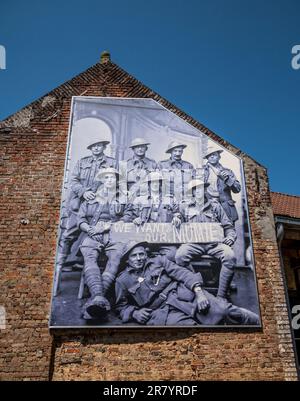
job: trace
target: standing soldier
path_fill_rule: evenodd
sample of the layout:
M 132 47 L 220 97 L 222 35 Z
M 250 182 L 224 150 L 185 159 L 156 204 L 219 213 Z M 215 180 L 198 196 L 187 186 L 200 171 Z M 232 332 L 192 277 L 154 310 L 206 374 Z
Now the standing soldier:
M 91 140 L 88 144 L 87 148 L 91 151 L 92 155 L 81 159 L 77 162 L 73 171 L 70 183 L 70 192 L 68 202 L 66 227 L 60 238 L 58 249 L 56 265 L 56 277 L 54 287 L 54 296 L 57 295 L 61 271 L 73 244 L 77 238 L 79 233 L 77 226 L 77 215 L 81 204 L 84 200 L 87 201 L 93 200 L 99 183 L 95 181 L 95 178 L 100 169 L 116 166 L 116 159 L 106 156 L 104 152 L 107 146 L 110 142 L 106 140 Z
M 85 305 L 84 317 L 103 317 L 110 308 L 109 302 L 104 296 L 114 281 L 118 271 L 123 250 L 123 243 L 111 242 L 109 233 L 111 224 L 119 221 L 132 222 L 132 210 L 131 205 L 126 203 L 126 199 L 122 200 L 118 193 L 117 182 L 118 172 L 113 168 L 109 168 L 101 171 L 97 178 L 103 182 L 103 186 L 99 188 L 93 200 L 83 202 L 78 213 L 78 226 L 83 233 L 81 241 L 80 251 L 84 259 L 84 269 L 85 281 L 89 289 L 91 297 Z M 101 274 L 98 260 L 101 253 L 103 253 L 109 258 L 103 273 Z
M 165 190 L 166 193 L 170 193 L 175 196 L 178 201 L 184 199 L 187 185 L 193 177 L 195 173 L 193 165 L 187 161 L 182 160 L 183 151 L 188 146 L 178 141 L 172 141 L 168 146 L 166 153 L 170 154 L 170 158 L 166 160 L 159 162 L 158 167 L 164 176 L 164 177 L 168 178 L 168 186 Z
M 223 229 L 224 235 L 224 239 L 222 243 L 186 243 L 181 245 L 176 252 L 175 258 L 177 265 L 186 266 L 192 261 L 195 256 L 209 255 L 218 258 L 222 265 L 220 273 L 219 286 L 217 296 L 226 300 L 229 288 L 234 272 L 234 266 L 236 262 L 234 251 L 231 248 L 236 239 L 236 232 L 233 223 L 229 219 L 218 201 L 209 198 L 203 205 L 204 189 L 204 183 L 197 179 L 190 182 L 188 190 L 192 192 L 193 198 L 187 201 L 182 210 L 183 218 L 185 222 L 201 223 L 205 222 L 220 223 Z
M 146 153 L 150 144 L 149 142 L 142 138 L 136 138 L 132 140 L 130 147 L 133 152 L 133 156 L 126 161 L 120 162 L 120 174 L 122 178 L 127 184 L 126 190 L 129 191 L 129 197 L 133 199 L 137 196 L 139 196 L 146 193 L 147 189 L 147 184 L 145 184 L 145 179 L 149 173 L 157 169 L 157 163 L 152 159 L 146 157 Z
M 220 164 L 221 153 L 224 151 L 211 144 L 206 151 L 205 158 L 207 159 L 207 163 L 204 168 L 204 180 L 207 185 L 206 190 L 206 195 L 208 199 L 216 199 L 220 203 L 228 217 L 233 223 L 238 220 L 238 216 L 234 201 L 231 193 L 239 193 L 241 190 L 241 186 L 239 182 L 236 178 L 232 170 L 224 167 Z

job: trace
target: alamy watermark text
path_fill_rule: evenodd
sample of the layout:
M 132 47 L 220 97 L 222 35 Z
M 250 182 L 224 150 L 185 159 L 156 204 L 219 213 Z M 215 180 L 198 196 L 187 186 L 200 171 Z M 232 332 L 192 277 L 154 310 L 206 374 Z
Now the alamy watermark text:
M 4 46 L 2 45 L 0 45 L 0 70 L 5 70 L 6 68 L 6 50 Z
M 294 55 L 291 61 L 291 65 L 294 70 L 296 70 L 300 69 L 300 45 L 294 45 L 292 48 L 292 54 Z

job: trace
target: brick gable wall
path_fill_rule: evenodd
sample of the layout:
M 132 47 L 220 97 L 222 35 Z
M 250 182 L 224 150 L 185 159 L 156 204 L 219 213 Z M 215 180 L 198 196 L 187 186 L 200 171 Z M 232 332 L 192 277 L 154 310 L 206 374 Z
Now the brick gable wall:
M 7 326 L 0 334 L 0 379 L 45 380 L 79 379 L 96 380 L 141 380 L 168 379 L 227 380 L 231 379 L 290 380 L 297 379 L 296 369 L 277 245 L 274 230 L 274 222 L 266 170 L 252 159 L 228 143 L 142 84 L 113 63 L 102 64 L 98 63 L 86 71 L 0 123 L 0 171 L 2 187 L 0 194 L 0 233 L 1 239 L 0 266 L 0 305 L 6 306 Z M 71 99 L 74 95 L 126 97 L 151 97 L 231 151 L 243 158 L 245 172 L 263 328 L 259 330 L 248 329 L 209 329 L 117 330 L 110 329 L 75 331 L 71 330 L 49 332 L 48 325 L 58 224 L 59 220 L 61 188 L 63 178 Z

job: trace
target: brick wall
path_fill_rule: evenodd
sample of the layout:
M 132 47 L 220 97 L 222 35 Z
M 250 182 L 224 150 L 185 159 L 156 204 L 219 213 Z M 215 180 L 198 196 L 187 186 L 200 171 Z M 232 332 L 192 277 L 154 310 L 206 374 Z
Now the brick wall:
M 6 329 L 0 332 L 0 379 L 46 380 L 81 379 L 102 380 L 133 379 L 200 379 L 295 380 L 297 377 L 277 246 L 266 170 L 240 151 L 232 146 L 136 80 L 113 63 L 97 64 L 86 71 L 4 121 L 0 123 L 0 169 L 2 189 L 0 193 L 0 234 L 1 238 L 0 267 L 0 304 L 6 308 L 7 320 Z M 259 330 L 218 329 L 214 330 L 201 329 L 119 330 L 110 329 L 77 331 L 73 330 L 49 332 L 48 323 L 56 246 L 56 237 L 59 220 L 60 198 L 64 167 L 71 97 L 81 95 L 95 96 L 151 97 L 244 159 L 247 188 L 263 328 Z

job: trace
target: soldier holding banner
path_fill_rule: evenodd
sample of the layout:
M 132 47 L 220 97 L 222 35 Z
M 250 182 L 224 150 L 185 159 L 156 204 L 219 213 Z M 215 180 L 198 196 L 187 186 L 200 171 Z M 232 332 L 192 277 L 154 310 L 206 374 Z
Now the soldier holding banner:
M 109 233 L 111 224 L 119 221 L 128 222 L 132 221 L 132 207 L 123 200 L 119 196 L 117 189 L 117 182 L 118 172 L 113 168 L 103 169 L 98 175 L 97 179 L 102 181 L 103 185 L 97 192 L 93 200 L 83 202 L 78 213 L 78 226 L 82 233 L 82 237 L 80 251 L 84 259 L 84 269 L 85 281 L 89 289 L 91 297 L 85 305 L 84 317 L 103 317 L 111 307 L 105 295 L 114 281 L 118 271 L 123 250 L 123 244 L 119 242 L 111 242 Z M 109 258 L 103 273 L 101 274 L 98 262 L 99 257 L 102 252 Z
M 180 246 L 176 253 L 175 258 L 177 264 L 183 266 L 187 266 L 195 256 L 208 255 L 215 257 L 221 261 L 222 267 L 220 273 L 219 286 L 217 296 L 226 299 L 228 290 L 234 273 L 233 268 L 236 262 L 234 251 L 231 248 L 236 239 L 236 231 L 232 223 L 227 216 L 220 204 L 216 200 L 208 199 L 203 206 L 204 192 L 204 184 L 202 180 L 192 180 L 188 187 L 189 192 L 193 195 L 192 199 L 187 200 L 186 204 L 181 204 L 183 219 L 186 222 L 194 222 L 198 223 L 209 222 L 216 222 L 221 224 L 224 232 L 224 239 L 222 243 L 210 243 L 206 244 L 198 243 L 185 243 Z

